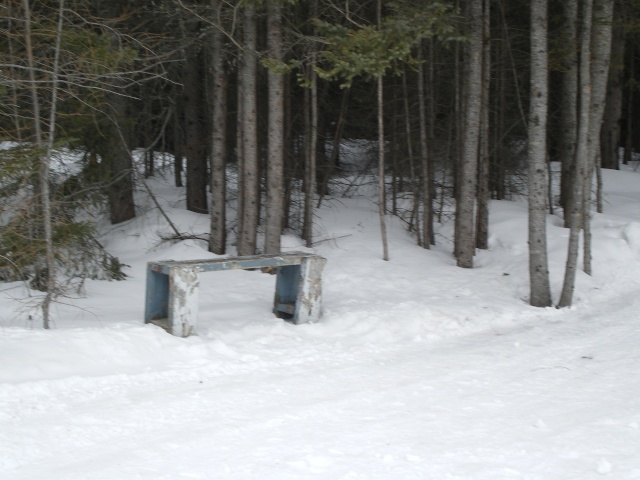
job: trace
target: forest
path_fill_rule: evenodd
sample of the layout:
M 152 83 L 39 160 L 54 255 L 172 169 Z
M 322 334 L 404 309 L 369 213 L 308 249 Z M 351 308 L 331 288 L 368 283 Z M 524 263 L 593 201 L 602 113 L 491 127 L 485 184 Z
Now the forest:
M 377 190 L 382 258 L 387 259 L 386 223 L 391 215 L 400 219 L 418 244 L 427 250 L 438 241 L 434 226 L 451 216 L 455 226 L 453 253 L 458 267 L 473 268 L 476 249 L 488 249 L 489 201 L 528 196 L 528 223 L 530 304 L 551 307 L 545 224 L 546 214 L 560 210 L 570 235 L 560 307 L 571 305 L 577 269 L 591 273 L 589 212 L 602 210 L 601 169 L 617 169 L 640 150 L 640 60 L 640 3 L 635 0 L 462 0 L 446 1 L 320 0 L 240 1 L 210 0 L 3 0 L 0 12 L 1 37 L 0 64 L 0 281 L 28 280 L 32 288 L 46 292 L 42 311 L 46 329 L 49 304 L 59 295 L 66 277 L 123 279 L 122 264 L 101 245 L 96 234 L 96 212 L 105 212 L 113 225 L 136 217 L 135 190 L 150 191 L 146 181 L 171 164 L 175 185 L 185 189 L 187 210 L 209 216 L 208 251 L 221 255 L 236 251 L 238 255 L 280 252 L 282 232 L 294 232 L 312 247 L 314 212 L 350 174 L 364 176 Z M 360 142 L 357 159 L 344 156 L 347 142 Z M 173 241 L 189 235 L 173 226 Z M 142 162 L 134 162 L 133 151 L 141 152 Z M 558 176 L 552 173 L 551 164 L 560 165 Z

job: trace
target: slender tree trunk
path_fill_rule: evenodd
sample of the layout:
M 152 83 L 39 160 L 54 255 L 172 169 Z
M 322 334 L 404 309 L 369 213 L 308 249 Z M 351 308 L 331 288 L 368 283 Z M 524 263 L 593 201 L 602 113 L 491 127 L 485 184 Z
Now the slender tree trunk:
M 310 69 L 311 81 L 311 85 L 307 96 L 308 100 L 308 116 L 306 132 L 308 138 L 306 152 L 305 179 L 305 195 L 302 238 L 306 241 L 306 246 L 310 249 L 313 245 L 313 235 L 312 231 L 313 223 L 313 210 L 314 200 L 313 195 L 315 191 L 316 175 L 318 132 L 318 108 L 317 77 L 313 69 Z M 315 54 L 312 60 L 313 65 L 315 62 Z
M 267 191 L 265 238 L 265 253 L 272 254 L 280 253 L 281 248 L 281 237 L 283 225 L 284 205 L 283 179 L 284 157 L 284 75 L 270 68 L 268 73 L 269 105 Z M 268 48 L 272 59 L 279 63 L 283 61 L 282 36 L 282 18 L 281 7 L 273 2 L 269 2 L 267 7 L 268 15 Z
M 213 32 L 212 43 L 212 68 L 213 82 L 212 105 L 213 109 L 212 116 L 211 161 L 211 197 L 210 208 L 211 209 L 209 251 L 221 255 L 226 252 L 226 152 L 227 130 L 227 77 L 225 69 L 224 46 L 224 33 L 218 28 Z M 215 11 L 220 8 L 220 0 L 212 0 L 212 5 Z
M 425 208 L 423 222 L 428 222 L 428 229 L 429 239 L 430 245 L 435 245 L 434 212 L 432 201 L 436 198 L 435 167 L 435 138 L 436 100 L 437 96 L 436 91 L 435 60 L 436 58 L 433 37 L 429 41 L 429 58 L 428 81 L 429 89 L 428 98 L 428 105 L 425 106 L 425 115 L 428 111 L 428 122 L 426 118 L 425 119 L 427 130 L 426 166 L 428 178 L 425 179 L 425 190 L 424 195 L 428 195 L 429 201 L 425 203 Z M 443 188 L 446 174 L 443 168 Z M 426 84 L 422 82 L 423 87 Z
M 417 235 L 418 245 L 424 246 L 425 241 L 422 237 L 422 233 L 420 226 L 419 216 L 417 214 L 420 204 L 420 171 L 415 164 L 414 150 L 412 138 L 412 130 L 407 81 L 407 72 L 405 68 L 402 74 L 403 104 L 403 115 L 405 126 L 405 131 L 407 154 L 411 179 L 412 199 L 412 210 L 411 219 L 409 225 L 409 231 L 415 230 Z M 396 163 L 397 151 L 397 147 L 400 142 L 394 141 L 394 164 Z M 394 215 L 396 215 L 395 211 L 397 202 L 395 200 L 396 194 L 394 191 Z M 396 120 L 397 115 L 394 115 L 394 133 L 395 129 Z M 419 108 L 424 108 L 423 104 L 419 103 Z M 426 239 L 427 244 L 429 239 Z
M 530 305 L 540 307 L 546 307 L 552 304 L 549 279 L 546 236 L 547 192 L 546 169 L 546 137 L 548 98 L 547 0 L 540 0 L 531 2 L 531 88 L 528 138 L 529 188 L 529 226 L 528 230 L 530 291 Z
M 15 133 L 15 137 L 18 142 L 22 142 L 22 127 L 21 114 L 19 106 L 18 86 L 16 82 L 10 82 L 11 100 L 12 107 L 11 107 Z M 7 25 L 7 30 L 10 32 L 17 31 L 18 25 L 14 25 L 14 20 L 18 19 L 14 18 L 13 5 L 13 1 L 5 2 Z M 15 58 L 16 53 L 14 47 L 14 39 L 12 35 L 7 35 L 6 39 L 7 43 L 9 58 Z M 15 65 L 9 65 L 8 68 L 10 78 L 16 78 L 16 69 Z
M 329 168 L 328 168 L 322 181 L 322 185 L 319 190 L 320 194 L 318 199 L 317 208 L 320 208 L 323 198 L 329 193 L 328 189 L 328 185 L 332 175 L 339 162 L 340 145 L 342 138 L 342 133 L 345 125 L 350 88 L 344 88 L 342 97 L 340 109 L 336 126 L 336 130 L 333 138 L 330 156 L 328 160 Z
M 239 255 L 254 255 L 256 251 L 257 233 L 260 201 L 257 114 L 257 24 L 255 8 L 251 6 L 245 6 L 243 19 L 244 37 L 244 51 L 242 55 L 242 122 L 239 126 L 242 131 L 242 177 L 241 181 L 242 189 L 239 193 L 242 197 L 241 223 L 241 227 L 237 246 Z
M 478 203 L 476 215 L 476 248 L 488 250 L 489 214 L 489 169 L 490 165 L 489 156 L 489 100 L 491 71 L 490 0 L 483 0 L 483 56 L 481 122 L 478 179 Z
M 636 79 L 635 72 L 635 48 L 632 44 L 629 48 L 629 63 L 627 83 L 626 107 L 627 111 L 626 114 L 624 147 L 623 164 L 627 165 L 631 162 L 634 149 L 634 145 L 633 141 L 635 124 L 634 120 L 635 100 Z
M 41 305 L 43 316 L 43 329 L 50 329 L 50 306 L 57 292 L 55 253 L 53 241 L 53 227 L 49 184 L 50 178 L 50 164 L 54 146 L 59 84 L 59 65 L 64 17 L 64 0 L 60 0 L 58 4 L 58 14 L 54 45 L 54 58 L 51 73 L 51 94 L 47 138 L 45 142 L 41 116 L 40 101 L 36 80 L 36 66 L 33 54 L 32 35 L 31 27 L 33 19 L 29 0 L 23 0 L 25 27 L 24 37 L 33 113 L 35 137 L 35 144 L 39 151 L 40 161 L 39 181 L 37 188 L 39 206 L 38 210 L 41 216 L 35 221 L 42 221 L 42 229 L 44 245 L 44 267 L 39 267 L 40 274 L 44 273 L 46 280 L 45 284 L 46 294 Z
M 304 133 L 306 146 L 305 151 L 304 194 L 304 206 L 302 232 L 302 237 L 305 241 L 308 248 L 313 247 L 313 213 L 314 199 L 313 195 L 316 190 L 316 184 L 318 141 L 318 93 L 317 76 L 313 68 L 316 64 L 317 60 L 317 52 L 312 45 L 310 55 L 311 63 L 310 61 L 308 77 L 311 86 L 305 91 L 304 100 L 305 105 L 304 112 Z M 310 7 L 310 15 L 312 18 L 316 16 L 319 8 L 318 0 L 312 0 Z
M 455 254 L 458 266 L 464 268 L 472 268 L 476 237 L 475 233 L 474 212 L 476 193 L 481 108 L 483 35 L 482 2 L 478 1 L 471 1 L 468 5 L 467 17 L 468 25 L 468 43 L 466 44 L 465 101 L 463 149 L 459 170 L 459 190 L 456 205 L 456 218 L 455 222 L 456 234 Z
M 592 274 L 591 238 L 590 217 L 593 178 L 600 151 L 600 136 L 604 111 L 609 71 L 612 40 L 612 28 L 614 0 L 594 0 L 593 7 L 593 17 L 591 45 L 591 101 L 589 125 L 589 144 L 587 178 L 584 185 L 585 191 L 584 195 L 585 199 L 583 204 L 584 212 L 584 250 L 583 254 L 584 270 L 588 275 Z
M 613 28 L 611 60 L 607 90 L 607 98 L 605 102 L 605 108 L 601 133 L 601 163 L 603 168 L 612 169 L 619 169 L 618 149 L 620 145 L 621 137 L 620 125 L 622 117 L 622 113 L 624 78 L 624 63 L 625 51 L 624 18 L 622 12 L 622 2 L 618 2 L 615 13 L 616 19 Z
M 52 210 L 49 184 L 50 178 L 50 165 L 54 147 L 57 116 L 58 96 L 60 79 L 59 64 L 61 48 L 65 7 L 65 0 L 59 0 L 58 7 L 58 15 L 55 42 L 54 60 L 51 75 L 51 102 L 49 116 L 49 124 L 45 154 L 41 161 L 40 188 L 42 199 L 43 226 L 45 245 L 45 259 L 47 270 L 47 285 L 45 298 L 42 305 L 43 315 L 43 326 L 46 330 L 50 324 L 50 305 L 57 293 L 55 250 L 53 240 L 53 231 Z
M 583 216 L 584 188 L 588 167 L 588 160 L 589 148 L 588 143 L 591 97 L 591 82 L 590 67 L 591 53 L 590 48 L 592 24 L 592 12 L 593 0 L 584 0 L 582 16 L 580 63 L 579 76 L 580 98 L 578 133 L 576 151 L 576 174 L 574 182 L 572 209 L 568 212 L 571 216 L 567 259 L 562 292 L 558 304 L 559 308 L 571 306 L 574 292 L 579 250 L 580 231 L 583 225 Z
M 173 141 L 174 149 L 173 147 L 174 163 L 174 182 L 176 187 L 183 187 L 182 172 L 183 174 L 183 146 L 184 142 L 183 137 L 181 116 L 182 110 L 181 106 L 178 106 L 173 113 Z
M 571 221 L 575 217 L 571 215 L 575 208 L 574 202 L 578 200 L 575 195 L 576 165 L 576 151 L 578 132 L 578 84 L 579 80 L 578 63 L 578 33 L 577 29 L 578 21 L 578 0 L 569 0 L 564 3 L 565 21 L 563 31 L 563 42 L 567 47 L 567 53 L 563 63 L 564 72 L 562 79 L 562 85 L 560 129 L 561 133 L 559 142 L 561 170 L 560 203 L 564 211 L 564 226 L 571 229 Z
M 204 95 L 202 63 L 203 59 L 199 48 L 194 46 L 188 51 L 186 61 L 184 73 L 184 91 L 183 95 L 184 115 L 184 131 L 186 166 L 186 195 L 187 209 L 197 213 L 207 213 L 208 209 L 206 188 L 208 183 L 206 149 L 207 138 L 205 134 L 203 109 L 204 105 L 203 99 Z
M 389 261 L 389 254 L 387 234 L 386 223 L 385 219 L 386 215 L 385 175 L 385 149 L 384 126 L 384 113 L 383 78 L 381 75 L 377 80 L 378 124 L 378 187 L 379 205 L 378 210 L 381 233 L 382 247 L 383 254 L 382 255 L 383 260 Z
M 377 111 L 378 133 L 378 190 L 379 202 L 378 209 L 383 253 L 382 257 L 384 261 L 389 261 L 389 253 L 386 223 L 385 219 L 386 215 L 385 173 L 385 145 L 384 122 L 384 83 L 382 75 L 377 78 Z M 381 29 L 382 13 L 382 0 L 377 0 L 377 20 L 378 28 Z
M 417 77 L 418 89 L 418 99 L 420 139 L 420 163 L 422 182 L 422 201 L 423 205 L 422 232 L 422 244 L 423 248 L 429 249 L 433 239 L 433 212 L 432 201 L 433 191 L 432 186 L 433 184 L 432 171 L 430 164 L 429 147 L 429 127 L 427 123 L 425 91 L 424 64 L 421 62 L 418 66 L 418 73 Z M 421 42 L 418 46 L 418 58 L 422 60 L 424 56 L 423 46 Z M 430 62 L 430 68 L 432 68 L 432 62 Z

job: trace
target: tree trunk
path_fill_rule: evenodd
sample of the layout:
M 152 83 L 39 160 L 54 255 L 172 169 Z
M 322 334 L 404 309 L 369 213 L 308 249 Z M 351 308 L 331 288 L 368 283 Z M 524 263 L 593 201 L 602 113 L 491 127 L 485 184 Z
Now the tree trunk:
M 350 88 L 345 88 L 343 91 L 340 109 L 332 142 L 331 151 L 328 161 L 328 167 L 323 178 L 321 187 L 319 189 L 319 196 L 317 206 L 317 208 L 320 208 L 322 200 L 329 192 L 328 184 L 335 169 L 339 163 L 339 158 L 340 146 L 342 139 L 342 134 L 346 120 L 349 95 L 350 93 Z
M 591 100 L 589 126 L 589 147 L 587 176 L 584 186 L 585 190 L 583 208 L 585 209 L 584 216 L 584 250 L 583 254 L 584 270 L 588 275 L 592 275 L 591 239 L 590 216 L 593 178 L 600 151 L 600 136 L 605 105 L 607 86 L 609 73 L 612 39 L 612 28 L 614 0 L 594 0 L 593 7 L 593 16 L 591 46 Z
M 412 202 L 412 210 L 411 217 L 408 228 L 410 232 L 415 229 L 418 245 L 424 247 L 425 241 L 422 237 L 422 232 L 420 228 L 420 219 L 418 214 L 420 205 L 421 189 L 420 181 L 421 175 L 421 168 L 416 167 L 415 162 L 412 131 L 411 112 L 409 104 L 409 94 L 407 82 L 408 73 L 405 68 L 402 74 L 403 115 L 405 126 L 405 138 L 409 168 L 409 173 L 411 180 Z M 394 166 L 394 178 L 395 178 L 399 141 L 393 140 L 394 150 L 393 160 Z M 393 203 L 392 214 L 397 215 L 396 189 L 394 187 L 393 192 Z M 393 138 L 396 139 L 396 121 L 397 115 L 393 114 Z M 419 100 L 417 108 L 424 108 L 424 106 Z M 426 248 L 428 248 L 428 238 Z M 423 79 L 420 76 L 418 80 Z
M 577 43 L 578 5 L 577 0 L 569 0 L 564 2 L 565 10 L 565 17 L 563 42 L 567 47 L 568 52 L 563 64 L 564 71 L 562 79 L 562 87 L 560 122 L 559 156 L 561 167 L 560 203 L 564 211 L 564 224 L 566 228 L 571 228 L 571 222 L 574 217 L 570 214 L 575 210 L 574 202 L 577 200 L 575 196 L 576 162 L 576 145 L 578 133 L 578 47 Z
M 37 210 L 41 217 L 35 220 L 42 223 L 42 232 L 44 244 L 44 262 L 37 266 L 36 276 L 40 274 L 45 276 L 45 285 L 46 294 L 41 305 L 43 317 L 43 329 L 50 329 L 50 307 L 55 295 L 56 282 L 55 278 L 56 272 L 50 193 L 49 189 L 50 175 L 50 162 L 54 140 L 58 86 L 58 62 L 60 50 L 61 35 L 64 7 L 64 0 L 59 1 L 59 15 L 55 41 L 55 57 L 51 81 L 51 101 L 48 137 L 45 144 L 42 123 L 39 94 L 36 79 L 36 66 L 33 54 L 32 35 L 32 14 L 29 0 L 23 0 L 24 18 L 24 43 L 25 47 L 33 113 L 33 126 L 35 134 L 35 146 L 39 149 L 40 156 L 38 182 L 36 186 L 36 196 Z
M 193 46 L 187 53 L 183 79 L 184 83 L 183 101 L 184 111 L 184 151 L 186 159 L 186 201 L 188 210 L 198 213 L 207 213 L 208 209 L 206 188 L 208 183 L 206 148 L 205 142 L 207 141 L 206 130 L 204 126 L 204 91 L 203 84 L 202 57 L 199 47 Z
M 109 106 L 113 111 L 104 130 L 105 136 L 101 139 L 102 146 L 101 151 L 106 172 L 105 179 L 107 186 L 106 190 L 108 199 L 111 224 L 117 224 L 135 218 L 135 206 L 133 194 L 133 167 L 131 154 L 128 144 L 128 135 L 120 129 L 124 119 L 125 99 L 117 94 L 109 94 Z
M 278 254 L 281 250 L 281 237 L 283 225 L 284 205 L 283 178 L 284 156 L 284 75 L 271 68 L 268 73 L 269 107 L 267 181 L 267 193 L 265 239 L 265 254 Z M 283 61 L 282 35 L 282 18 L 281 7 L 273 2 L 269 2 L 267 7 L 268 15 L 268 28 L 267 39 L 269 52 L 272 59 L 279 63 Z
M 217 27 L 212 36 L 212 72 L 213 78 L 212 109 L 211 168 L 210 234 L 209 251 L 221 255 L 226 252 L 226 152 L 227 130 L 227 77 L 225 69 L 224 44 L 224 33 Z M 221 8 L 219 0 L 213 0 L 212 5 L 215 11 Z
M 241 160 L 242 166 L 241 191 L 237 194 L 242 197 L 242 210 L 237 213 L 241 216 L 241 226 L 237 245 L 238 255 L 254 255 L 256 251 L 257 233 L 260 201 L 257 114 L 257 24 L 255 8 L 251 6 L 245 6 L 243 18 L 244 40 L 242 58 L 241 83 L 242 107 L 240 128 L 242 137 L 242 145 Z
M 628 64 L 627 85 L 625 127 L 624 151 L 623 160 L 623 164 L 627 165 L 631 162 L 634 149 L 635 109 L 635 103 L 636 77 L 636 68 L 635 64 L 636 50 L 634 44 L 629 44 L 627 50 Z
M 489 216 L 489 168 L 490 164 L 489 157 L 489 99 L 491 72 L 490 16 L 490 0 L 483 0 L 483 60 L 482 83 L 482 104 L 478 177 L 478 203 L 476 215 L 476 247 L 480 249 L 488 249 Z
M 462 154 L 458 172 L 459 178 L 455 225 L 456 232 L 455 245 L 455 254 L 458 266 L 464 268 L 472 268 L 476 237 L 475 236 L 474 211 L 477 183 L 478 152 L 481 115 L 482 65 L 483 39 L 482 1 L 471 1 L 468 5 L 467 13 L 468 31 L 468 41 L 466 45 L 464 131 Z
M 566 307 L 571 306 L 575 284 L 579 247 L 580 231 L 583 225 L 582 219 L 583 215 L 584 189 L 588 167 L 588 160 L 589 148 L 588 143 L 591 97 L 591 84 L 590 65 L 591 55 L 590 46 L 591 40 L 592 10 L 593 0 L 584 0 L 582 16 L 580 63 L 579 75 L 580 101 L 578 132 L 576 151 L 576 171 L 570 211 L 564 211 L 571 215 L 567 259 L 563 287 L 558 307 Z
M 420 139 L 420 166 L 422 181 L 422 204 L 423 208 L 422 229 L 422 244 L 423 248 L 429 249 L 433 241 L 433 209 L 432 205 L 433 189 L 433 184 L 432 169 L 430 164 L 429 147 L 429 127 L 427 124 L 424 69 L 424 64 L 421 62 L 418 66 L 418 73 L 417 77 L 418 87 L 418 99 Z M 421 61 L 424 57 L 424 53 L 422 42 L 418 46 L 418 57 Z M 431 69 L 433 62 L 429 62 Z M 433 122 L 433 116 L 429 119 Z
M 178 105 L 173 114 L 172 130 L 173 136 L 173 145 L 174 165 L 174 182 L 176 187 L 183 187 L 182 172 L 183 174 L 183 149 L 184 143 L 182 129 L 182 123 L 181 119 L 182 109 L 180 105 Z
M 620 145 L 620 125 L 622 117 L 623 92 L 624 82 L 624 64 L 625 48 L 624 21 L 620 4 L 616 8 L 616 20 L 613 28 L 611 60 L 607 90 L 607 96 L 601 132 L 601 162 L 602 168 L 613 169 L 619 169 L 618 149 Z
M 529 248 L 530 305 L 540 307 L 546 307 L 552 305 L 549 280 L 546 234 L 546 216 L 547 212 L 546 149 L 548 94 L 547 0 L 540 0 L 531 2 L 531 86 L 528 140 L 528 156 L 529 170 L 528 174 L 529 192 L 528 238 Z
M 384 261 L 389 261 L 389 253 L 386 223 L 385 219 L 386 215 L 385 173 L 385 145 L 384 122 L 384 87 L 383 74 L 377 78 L 377 113 L 378 135 L 378 197 L 379 199 L 378 210 L 381 233 L 382 247 L 383 253 L 382 257 Z M 381 28 L 382 16 L 382 0 L 377 0 L 377 24 L 379 30 Z
M 387 234 L 386 223 L 385 219 L 386 215 L 385 175 L 385 148 L 384 125 L 384 113 L 383 78 L 381 75 L 377 80 L 377 93 L 378 111 L 377 115 L 378 121 L 378 193 L 379 203 L 378 210 L 381 233 L 382 247 L 383 254 L 382 255 L 383 260 L 389 261 L 389 254 Z
M 306 155 L 304 193 L 305 199 L 304 204 L 303 227 L 302 237 L 305 241 L 308 248 L 313 246 L 312 236 L 314 195 L 316 180 L 316 163 L 318 136 L 318 111 L 317 76 L 314 71 L 310 68 L 311 85 L 309 90 L 306 95 L 307 101 L 307 113 L 305 121 L 305 137 L 308 138 L 306 148 Z M 315 56 L 313 56 L 312 64 L 315 63 Z

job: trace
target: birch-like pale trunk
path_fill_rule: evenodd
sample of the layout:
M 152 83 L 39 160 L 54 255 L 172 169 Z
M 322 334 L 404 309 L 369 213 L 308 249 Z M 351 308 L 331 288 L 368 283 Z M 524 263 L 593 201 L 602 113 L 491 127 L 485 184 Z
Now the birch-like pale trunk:
M 591 68 L 590 72 L 591 80 L 591 100 L 589 126 L 589 142 L 588 163 L 586 173 L 587 177 L 584 186 L 583 218 L 584 224 L 583 266 L 585 273 L 592 276 L 592 258 L 590 218 L 593 179 L 596 164 L 599 160 L 600 146 L 600 135 L 604 113 L 609 72 L 612 41 L 612 29 L 614 0 L 594 0 L 593 7 L 593 13 L 591 43 Z
M 40 165 L 38 189 L 42 229 L 45 250 L 44 267 L 46 271 L 46 293 L 41 305 L 43 316 L 43 329 L 50 329 L 50 306 L 56 294 L 56 275 L 55 252 L 53 241 L 53 230 L 51 204 L 49 184 L 50 166 L 54 143 L 59 83 L 59 65 L 64 17 L 64 0 L 60 0 L 58 6 L 58 17 L 54 45 L 54 57 L 51 72 L 51 94 L 47 138 L 45 143 L 41 117 L 40 100 L 36 80 L 36 68 L 33 54 L 32 33 L 31 28 L 32 18 L 29 0 L 23 0 L 23 4 L 25 20 L 25 45 L 34 119 L 35 143 L 40 155 Z
M 531 306 L 544 307 L 551 306 L 552 302 L 550 290 L 546 233 L 547 198 L 546 159 L 547 114 L 548 104 L 548 38 L 547 15 L 547 0 L 538 0 L 531 3 L 531 72 L 530 105 L 528 128 L 528 185 L 529 189 L 528 200 L 528 233 L 529 255 L 530 299 Z
M 571 210 L 565 213 L 571 215 L 567 258 L 563 286 L 558 306 L 559 308 L 571 306 L 575 287 L 575 281 L 578 259 L 580 234 L 583 224 L 584 185 L 588 168 L 589 142 L 589 128 L 591 97 L 591 75 L 590 75 L 592 15 L 593 0 L 583 0 L 582 25 L 580 36 L 581 49 L 580 54 L 579 85 L 579 98 L 578 133 L 576 149 L 576 172 L 572 194 L 574 198 Z
M 377 78 L 377 112 L 378 134 L 378 194 L 379 200 L 378 209 L 382 246 L 382 257 L 384 261 L 389 261 L 389 253 L 386 223 L 386 205 L 385 182 L 385 145 L 384 122 L 384 85 L 383 74 Z M 382 14 L 382 0 L 377 0 L 377 24 L 379 30 L 381 28 Z

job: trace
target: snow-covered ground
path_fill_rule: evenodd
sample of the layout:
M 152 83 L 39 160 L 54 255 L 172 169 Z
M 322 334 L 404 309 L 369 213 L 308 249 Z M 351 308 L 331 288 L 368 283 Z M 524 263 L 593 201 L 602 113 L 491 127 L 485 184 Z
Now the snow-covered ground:
M 54 329 L 43 331 L 31 306 L 34 300 L 20 283 L 0 285 L 0 480 L 322 479 L 443 480 L 539 480 L 640 479 L 640 173 L 628 168 L 620 172 L 605 171 L 605 214 L 593 214 L 594 277 L 578 274 L 574 308 L 560 310 L 528 307 L 526 203 L 492 202 L 490 250 L 478 252 L 474 270 L 457 269 L 451 254 L 452 224 L 439 225 L 437 248 L 421 250 L 397 220 L 389 219 L 390 262 L 382 262 L 376 205 L 366 197 L 330 200 L 316 213 L 316 252 L 329 259 L 324 276 L 324 316 L 319 324 L 294 326 L 271 316 L 274 276 L 244 270 L 201 274 L 198 336 L 180 339 L 142 321 L 146 261 L 153 260 L 210 258 L 204 242 L 160 243 L 157 236 L 170 230 L 148 200 L 140 197 L 141 214 L 128 224 L 105 228 L 103 244 L 130 267 L 124 282 L 87 281 L 85 298 L 65 298 L 53 308 Z M 209 217 L 186 212 L 179 192 L 159 177 L 152 186 L 182 232 L 206 233 Z M 560 296 L 568 234 L 559 217 L 549 216 L 548 229 L 553 298 Z M 289 235 L 283 240 L 287 250 L 305 250 L 299 239 Z

